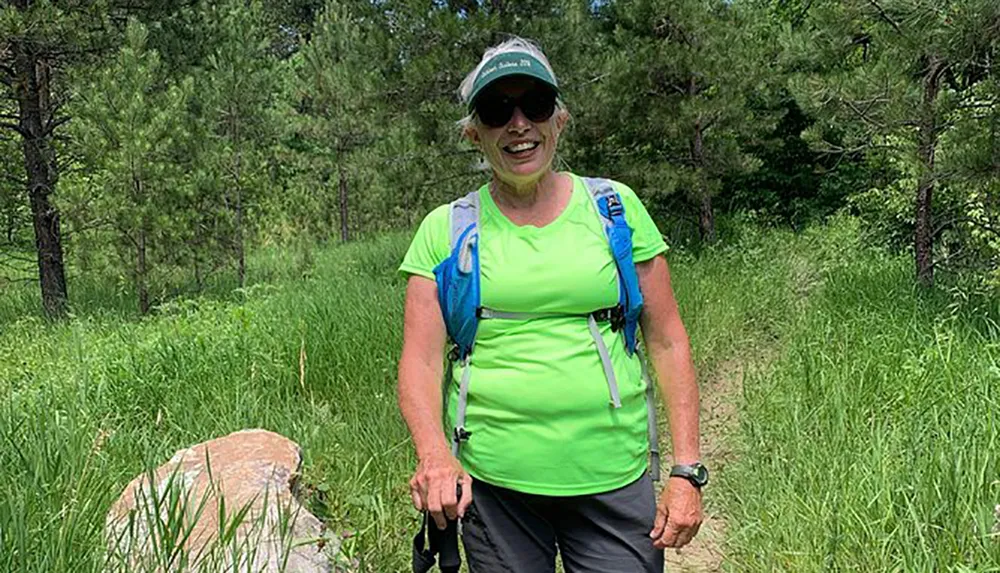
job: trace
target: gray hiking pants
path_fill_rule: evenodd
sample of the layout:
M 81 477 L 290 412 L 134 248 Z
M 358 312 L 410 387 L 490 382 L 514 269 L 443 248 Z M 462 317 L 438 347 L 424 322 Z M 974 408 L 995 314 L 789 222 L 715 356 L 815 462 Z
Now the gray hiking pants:
M 663 551 L 654 548 L 649 535 L 655 519 L 655 496 L 651 479 L 648 473 L 631 484 L 609 492 L 583 496 L 555 497 L 525 494 L 475 480 L 473 484 L 473 501 L 463 520 L 463 543 L 471 573 L 554 573 L 557 550 L 561 555 L 566 573 L 662 573 L 664 569 Z

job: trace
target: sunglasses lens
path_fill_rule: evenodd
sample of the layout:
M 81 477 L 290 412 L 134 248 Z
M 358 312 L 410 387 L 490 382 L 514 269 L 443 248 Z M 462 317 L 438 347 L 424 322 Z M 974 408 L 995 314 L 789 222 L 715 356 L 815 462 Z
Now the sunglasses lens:
M 531 121 L 537 123 L 546 121 L 553 115 L 555 108 L 556 95 L 553 90 L 536 88 L 526 92 L 518 98 L 513 98 L 499 94 L 492 94 L 481 96 L 475 104 L 475 111 L 482 123 L 493 128 L 502 127 L 510 121 L 515 107 L 520 108 L 525 117 Z
M 509 121 L 513 113 L 515 103 L 508 98 L 504 97 L 488 97 L 480 97 L 475 106 L 476 113 L 482 123 L 490 127 L 502 127 Z
M 519 107 L 528 119 L 533 122 L 538 123 L 546 121 L 551 117 L 555 109 L 555 94 L 550 90 L 534 90 L 523 95 L 519 103 Z

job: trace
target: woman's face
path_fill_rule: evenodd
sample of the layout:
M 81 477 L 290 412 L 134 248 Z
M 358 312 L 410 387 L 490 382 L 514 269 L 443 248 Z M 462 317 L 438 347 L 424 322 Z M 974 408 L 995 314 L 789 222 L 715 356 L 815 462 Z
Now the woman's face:
M 507 123 L 499 127 L 490 127 L 478 118 L 465 130 L 467 138 L 482 151 L 496 174 L 504 182 L 518 187 L 537 181 L 550 169 L 559 136 L 569 115 L 563 110 L 558 109 L 546 120 L 536 123 L 527 118 L 519 105 L 514 111 Z M 499 80 L 480 96 L 481 101 L 504 96 L 515 99 L 539 91 L 535 80 L 522 76 L 514 76 Z

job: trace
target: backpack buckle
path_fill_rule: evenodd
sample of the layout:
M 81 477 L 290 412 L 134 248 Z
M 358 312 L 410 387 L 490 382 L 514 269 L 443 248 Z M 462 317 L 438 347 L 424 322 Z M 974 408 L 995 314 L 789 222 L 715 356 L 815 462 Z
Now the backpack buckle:
M 468 441 L 472 433 L 463 427 L 455 427 L 454 429 L 453 438 L 456 443 L 459 443 Z
M 611 328 L 613 332 L 617 332 L 623 329 L 625 325 L 625 313 L 622 305 L 618 305 L 610 309 L 610 315 L 609 319 L 611 324 Z
M 604 308 L 594 313 L 594 320 L 605 320 L 611 323 L 611 332 L 617 332 L 625 327 L 625 309 L 621 304 L 608 308 Z
M 451 362 L 458 362 L 460 358 L 459 353 L 459 349 L 458 345 L 453 346 L 447 355 L 447 359 Z
M 624 210 L 620 200 L 617 194 L 612 194 L 606 198 L 609 217 L 617 217 L 623 214 Z
M 591 314 L 595 320 L 601 322 L 608 321 L 613 332 L 617 332 L 623 328 L 625 324 L 625 315 L 623 305 L 617 305 L 614 307 L 606 308 L 595 311 Z

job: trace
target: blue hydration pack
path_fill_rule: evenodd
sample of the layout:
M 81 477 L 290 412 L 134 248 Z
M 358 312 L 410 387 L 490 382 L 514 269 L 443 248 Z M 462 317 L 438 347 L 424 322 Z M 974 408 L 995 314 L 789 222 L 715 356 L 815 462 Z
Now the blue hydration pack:
M 513 312 L 484 308 L 481 303 L 479 244 L 480 193 L 476 191 L 450 204 L 450 255 L 434 269 L 438 292 L 438 298 L 449 339 L 454 346 L 449 353 L 449 365 L 446 372 L 446 390 L 451 381 L 452 365 L 457 362 L 463 367 L 452 439 L 452 452 L 457 456 L 461 446 L 472 435 L 464 427 L 471 369 L 470 364 L 480 319 L 524 320 L 568 316 L 563 313 L 535 313 Z M 626 221 L 624 205 L 611 180 L 605 179 L 583 178 L 604 230 L 617 271 L 619 290 L 618 304 L 610 308 L 596 309 L 590 313 L 575 315 L 586 319 L 608 382 L 611 406 L 617 408 L 621 406 L 616 377 L 607 348 L 597 322 L 610 321 L 613 332 L 621 332 L 628 356 L 638 353 L 645 383 L 651 458 L 650 469 L 654 479 L 659 478 L 659 462 L 653 389 L 645 359 L 637 343 L 638 322 L 642 311 L 643 300 L 632 255 L 632 230 Z

